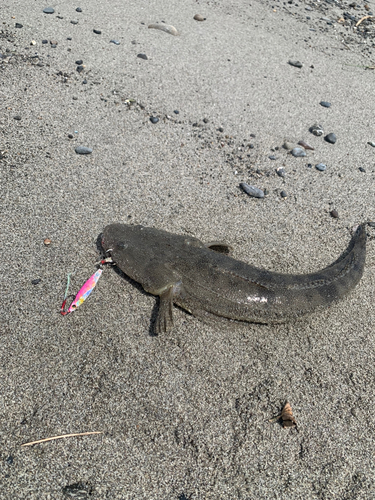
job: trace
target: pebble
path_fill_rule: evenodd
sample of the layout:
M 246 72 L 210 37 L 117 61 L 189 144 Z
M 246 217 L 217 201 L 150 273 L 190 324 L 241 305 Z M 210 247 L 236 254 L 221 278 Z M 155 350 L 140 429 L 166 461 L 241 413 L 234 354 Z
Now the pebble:
M 79 154 L 83 155 L 86 154 L 90 154 L 94 151 L 92 149 L 84 146 L 78 146 L 75 150 L 76 153 Z
M 93 32 L 96 34 L 101 34 L 102 33 L 101 30 L 93 29 Z
M 271 160 L 276 160 L 277 159 L 276 156 L 272 155 L 271 154 L 268 158 Z
M 242 188 L 244 192 L 253 197 L 260 198 L 264 198 L 264 192 L 260 189 L 254 186 L 249 185 L 245 183 L 240 183 L 240 188 Z
M 70 23 L 74 25 L 77 25 L 78 24 L 78 20 L 71 20 Z
M 282 167 L 278 167 L 276 170 L 277 175 L 283 178 L 284 176 L 285 178 L 285 169 Z
M 362 167 L 359 167 L 359 170 L 364 173 L 367 171 Z
M 23 28 L 23 25 L 19 23 L 15 23 L 15 28 Z
M 223 127 L 219 127 L 218 130 L 220 132 L 224 132 L 224 128 Z
M 320 163 L 316 165 L 316 169 L 320 171 L 325 171 L 327 167 L 326 166 L 324 163 Z
M 49 238 L 45 238 L 47 239 L 44 239 L 44 244 L 45 246 L 49 246 L 51 244 L 51 240 Z
M 51 7 L 47 7 L 43 9 L 43 13 L 48 14 L 53 14 L 55 12 L 53 8 Z
M 289 64 L 293 66 L 298 68 L 302 68 L 303 66 L 301 62 L 299 61 L 295 61 L 289 60 L 288 63 Z
M 35 285 L 39 284 L 41 281 L 41 279 L 39 278 L 37 279 L 35 279 L 30 282 L 34 285 Z
M 207 124 L 209 121 L 209 119 L 205 117 L 204 119 L 203 117 L 203 122 Z
M 201 15 L 200 14 L 196 14 L 194 17 L 194 20 L 199 21 L 204 21 L 207 19 L 205 18 Z
M 287 150 L 292 150 L 294 148 L 294 144 L 290 142 L 286 141 L 283 144 L 283 148 Z
M 87 80 L 85 78 L 82 82 L 82 84 L 87 84 Z
M 176 36 L 179 34 L 177 30 L 174 26 L 170 25 L 162 24 L 151 24 L 147 26 L 150 29 L 157 29 L 165 32 L 174 36 Z
M 84 64 L 83 63 L 83 60 L 79 59 L 81 60 L 77 60 L 76 59 L 75 64 L 80 65 Z
M 179 114 L 179 111 L 178 110 L 174 110 L 175 115 L 176 114 Z
M 82 13 L 80 12 L 82 12 L 82 8 L 78 7 L 76 8 L 76 12 Z
M 313 124 L 315 125 L 311 126 L 309 130 L 313 135 L 318 136 L 322 136 L 324 133 L 324 131 L 321 125 L 317 124 Z
M 81 65 L 78 65 L 76 69 L 77 71 L 77 72 L 81 73 L 84 69 L 85 68 Z
M 285 191 L 281 191 L 280 196 L 283 198 L 287 198 L 287 193 Z
M 117 45 L 120 45 L 120 41 L 113 39 L 109 41 L 111 42 L 109 43 L 113 43 Z
M 255 138 L 256 138 L 256 136 L 253 132 L 252 134 L 251 132 L 250 137 Z
M 34 40 L 33 39 L 30 43 L 30 45 L 36 45 L 36 41 Z
M 314 148 L 304 141 L 302 140 L 298 142 L 298 145 L 301 145 L 304 149 L 309 150 L 314 150 Z
M 335 144 L 337 140 L 337 138 L 335 134 L 334 133 L 330 133 L 324 137 L 325 141 L 331 143 L 331 144 Z
M 147 55 L 143 53 L 140 53 L 136 56 L 139 58 L 146 60 L 148 60 L 148 59 Z
M 59 43 L 55 40 L 50 40 L 50 44 L 52 45 L 56 45 L 55 46 Z
M 68 134 L 68 138 L 71 139 L 73 139 L 74 136 L 72 134 Z
M 156 117 L 152 116 L 151 118 L 150 116 L 150 121 L 154 124 L 158 123 L 159 119 L 160 118 Z
M 42 44 L 48 44 L 48 40 L 44 39 L 43 41 L 42 39 Z
M 333 209 L 335 210 L 331 210 L 330 213 L 330 214 L 332 218 L 337 218 L 335 219 L 339 218 L 339 214 L 338 214 L 337 210 Z
M 14 115 L 14 119 L 18 121 L 20 121 L 22 119 L 20 115 L 16 115 L 15 117 Z
M 301 148 L 296 147 L 292 149 L 291 154 L 295 157 L 303 157 L 307 156 L 307 154 L 305 150 Z
M 368 142 L 369 145 L 373 147 L 375 147 L 375 142 Z
M 321 101 L 320 104 L 322 106 L 328 108 L 331 106 L 331 103 L 326 101 Z

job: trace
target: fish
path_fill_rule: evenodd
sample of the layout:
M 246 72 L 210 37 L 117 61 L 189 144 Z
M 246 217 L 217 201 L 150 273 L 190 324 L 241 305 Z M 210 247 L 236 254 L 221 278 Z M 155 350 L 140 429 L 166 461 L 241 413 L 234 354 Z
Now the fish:
M 176 304 L 202 320 L 224 318 L 246 322 L 271 324 L 292 321 L 321 308 L 329 306 L 354 289 L 362 277 L 365 265 L 367 236 L 364 224 L 356 228 L 347 249 L 335 262 L 322 270 L 308 274 L 285 274 L 261 269 L 231 257 L 231 247 L 223 242 L 204 243 L 196 238 L 184 235 L 179 235 L 155 228 L 117 223 L 105 226 L 101 240 L 103 250 L 109 253 L 118 268 L 135 281 L 141 284 L 145 291 L 161 297 L 154 328 L 155 334 L 169 331 L 173 325 L 173 304 Z
M 86 281 L 79 291 L 70 305 L 67 311 L 64 311 L 66 302 L 66 297 L 69 285 L 69 276 L 68 279 L 68 284 L 63 303 L 61 307 L 60 311 L 62 315 L 66 315 L 76 310 L 88 297 L 91 293 L 95 287 L 103 271 L 102 269 L 99 269 Z

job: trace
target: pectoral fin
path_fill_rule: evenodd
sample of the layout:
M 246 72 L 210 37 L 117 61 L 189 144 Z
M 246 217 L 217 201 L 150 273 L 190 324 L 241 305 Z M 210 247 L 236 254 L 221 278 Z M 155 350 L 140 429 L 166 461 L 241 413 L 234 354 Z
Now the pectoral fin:
M 165 291 L 160 295 L 160 302 L 155 324 L 155 334 L 157 335 L 168 332 L 173 326 L 173 285 Z
M 212 241 L 214 242 L 205 243 L 205 246 L 211 250 L 228 255 L 232 255 L 233 248 L 227 244 L 223 242 L 219 241 Z

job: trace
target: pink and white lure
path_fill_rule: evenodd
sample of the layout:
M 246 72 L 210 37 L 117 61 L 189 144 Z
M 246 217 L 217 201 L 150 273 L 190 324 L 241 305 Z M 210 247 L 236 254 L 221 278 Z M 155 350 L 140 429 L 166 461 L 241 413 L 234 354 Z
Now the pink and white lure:
M 67 293 L 69 286 L 70 279 L 68 274 L 68 280 L 67 291 L 66 289 L 64 300 L 61 307 L 60 311 L 62 315 L 66 315 L 69 313 L 74 311 L 86 300 L 93 290 L 102 273 L 102 269 L 99 269 L 86 281 L 77 294 L 75 298 L 69 307 L 67 311 L 64 310 L 66 304 L 67 298 Z

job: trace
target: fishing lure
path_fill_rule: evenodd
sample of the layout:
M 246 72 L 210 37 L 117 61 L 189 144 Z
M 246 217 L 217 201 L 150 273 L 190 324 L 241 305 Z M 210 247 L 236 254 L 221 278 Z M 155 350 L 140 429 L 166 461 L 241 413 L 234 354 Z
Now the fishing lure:
M 86 281 L 77 294 L 67 311 L 64 311 L 67 300 L 67 296 L 70 283 L 70 272 L 68 275 L 68 279 L 67 286 L 65 291 L 64 300 L 61 307 L 60 312 L 64 316 L 71 312 L 75 311 L 87 298 L 93 290 L 103 271 L 102 269 L 99 269 Z

